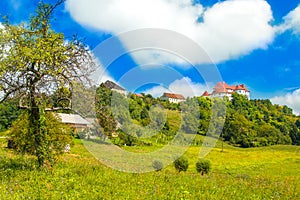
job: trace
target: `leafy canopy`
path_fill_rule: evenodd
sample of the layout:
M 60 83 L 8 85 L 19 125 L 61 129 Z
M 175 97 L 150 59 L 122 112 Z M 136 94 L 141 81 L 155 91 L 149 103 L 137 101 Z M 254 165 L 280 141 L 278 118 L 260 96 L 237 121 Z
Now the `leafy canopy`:
M 34 149 L 27 152 L 37 155 L 39 166 L 44 165 L 45 161 L 50 160 L 53 151 L 48 151 L 49 148 L 55 148 L 55 146 L 51 146 L 48 141 L 52 134 L 49 130 L 45 121 L 46 97 L 52 94 L 60 88 L 67 88 L 72 91 L 74 81 L 81 82 L 89 82 L 89 75 L 94 69 L 94 62 L 88 48 L 80 40 L 75 37 L 67 40 L 62 33 L 57 33 L 51 29 L 51 23 L 52 15 L 56 7 L 62 4 L 66 0 L 58 0 L 56 4 L 39 3 L 35 12 L 30 19 L 28 23 L 24 23 L 17 25 L 12 25 L 8 20 L 4 22 L 4 28 L 0 30 L 0 91 L 2 95 L 1 102 L 9 98 L 20 98 L 19 107 L 25 109 L 28 115 L 28 125 L 23 124 L 25 129 L 27 126 L 28 138 L 25 140 L 32 140 L 30 149 Z

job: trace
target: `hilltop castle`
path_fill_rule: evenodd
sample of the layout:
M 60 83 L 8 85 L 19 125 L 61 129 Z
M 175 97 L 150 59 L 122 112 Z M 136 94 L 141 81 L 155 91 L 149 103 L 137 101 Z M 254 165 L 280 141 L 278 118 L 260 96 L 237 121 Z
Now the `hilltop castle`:
M 205 97 L 213 97 L 211 98 L 217 97 L 222 98 L 226 96 L 230 99 L 232 98 L 232 94 L 235 93 L 239 93 L 237 94 L 245 95 L 250 101 L 250 92 L 247 88 L 246 85 L 242 84 L 233 86 L 228 85 L 226 82 L 218 82 L 215 86 L 212 93 L 210 94 L 206 91 L 204 92 L 202 96 Z

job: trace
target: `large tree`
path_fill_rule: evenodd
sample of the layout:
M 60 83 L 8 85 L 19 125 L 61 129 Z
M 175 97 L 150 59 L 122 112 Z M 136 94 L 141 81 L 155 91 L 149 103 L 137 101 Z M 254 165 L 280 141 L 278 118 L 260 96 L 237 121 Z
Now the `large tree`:
M 47 132 L 42 126 L 42 122 L 45 115 L 45 96 L 50 95 L 59 88 L 66 87 L 72 91 L 73 82 L 77 81 L 86 83 L 90 74 L 94 69 L 94 64 L 93 59 L 86 45 L 76 37 L 65 39 L 64 34 L 55 32 L 51 28 L 51 22 L 53 13 L 58 6 L 64 3 L 65 0 L 60 0 L 55 4 L 39 3 L 35 12 L 31 17 L 28 22 L 17 25 L 13 25 L 7 20 L 2 23 L 4 27 L 0 31 L 0 86 L 2 102 L 11 97 L 17 97 L 21 98 L 20 107 L 28 111 L 30 132 L 33 136 L 35 152 L 39 165 L 43 165 L 45 161 L 45 149 L 44 145 Z

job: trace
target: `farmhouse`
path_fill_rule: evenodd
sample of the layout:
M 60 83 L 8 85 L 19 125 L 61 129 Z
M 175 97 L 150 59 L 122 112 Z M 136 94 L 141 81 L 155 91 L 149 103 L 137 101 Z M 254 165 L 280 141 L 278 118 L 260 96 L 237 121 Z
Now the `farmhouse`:
M 90 122 L 89 122 L 85 119 L 84 118 L 77 114 L 73 114 L 57 113 L 58 117 L 60 118 L 62 123 L 69 125 L 74 131 L 75 133 L 83 130 L 90 127 Z
M 171 103 L 178 103 L 182 102 L 186 100 L 184 96 L 180 94 L 166 93 L 165 92 L 161 98 L 161 100 L 166 100 L 170 102 Z
M 111 81 L 107 80 L 104 84 L 106 87 L 113 91 L 115 91 L 126 96 L 126 90 L 120 86 L 115 83 Z
M 246 96 L 249 100 L 250 98 L 250 92 L 247 88 L 246 85 L 242 84 L 233 86 L 228 85 L 226 82 L 218 82 L 215 86 L 213 91 L 210 95 L 206 90 L 203 94 L 202 97 L 213 97 L 211 98 L 217 97 L 222 98 L 226 96 L 230 99 L 232 98 L 232 94 L 235 93 L 241 94 Z

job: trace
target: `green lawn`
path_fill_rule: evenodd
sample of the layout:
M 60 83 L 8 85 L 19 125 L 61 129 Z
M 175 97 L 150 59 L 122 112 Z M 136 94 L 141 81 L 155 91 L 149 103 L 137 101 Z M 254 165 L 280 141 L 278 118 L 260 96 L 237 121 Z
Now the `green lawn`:
M 278 146 L 249 149 L 241 149 L 226 145 L 223 153 L 219 147 L 220 143 L 206 157 L 212 161 L 212 172 L 205 177 L 195 172 L 195 164 L 198 158 L 200 147 L 190 147 L 186 153 L 189 160 L 190 166 L 187 172 L 176 173 L 172 164 L 159 172 L 153 172 L 142 174 L 131 174 L 113 170 L 103 165 L 87 152 L 81 142 L 77 139 L 70 154 L 65 154 L 51 170 L 37 170 L 33 158 L 27 156 L 23 157 L 14 155 L 11 151 L 4 148 L 6 140 L 0 139 L 1 143 L 0 154 L 0 199 L 296 199 L 300 199 L 300 147 L 294 146 Z M 157 149 L 157 147 L 126 147 L 126 151 L 147 152 Z

